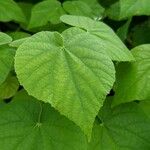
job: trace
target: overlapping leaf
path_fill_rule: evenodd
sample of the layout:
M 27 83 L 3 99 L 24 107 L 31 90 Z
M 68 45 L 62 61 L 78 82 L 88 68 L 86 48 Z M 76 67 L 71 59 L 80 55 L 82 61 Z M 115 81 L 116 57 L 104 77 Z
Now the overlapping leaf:
M 137 61 L 130 63 L 125 63 L 119 64 L 119 66 L 117 68 L 117 77 L 115 89 L 115 95 L 113 103 L 113 105 L 117 105 L 118 104 L 127 102 L 135 100 L 149 100 L 150 98 L 150 56 L 150 44 L 144 44 L 146 45 L 141 45 L 137 47 L 135 47 L 132 51 L 132 53 Z
M 70 121 L 61 115 L 56 111 L 48 104 L 44 104 L 29 96 L 24 92 L 22 91 L 14 98 L 10 104 L 5 105 L 0 102 L 0 136 L 1 140 L 0 141 L 1 149 L 6 150 L 15 150 L 19 149 L 28 150 L 34 149 L 43 150 L 86 150 L 86 140 L 83 134 L 79 128 Z
M 89 18 L 85 17 L 77 16 L 67 15 L 63 15 L 61 18 L 61 19 L 63 22 L 73 26 L 79 27 L 85 30 L 89 33 L 93 35 L 99 39 L 99 45 L 101 45 L 101 49 L 107 52 L 109 56 L 112 60 L 119 61 L 131 61 L 135 59 L 133 57 L 127 48 L 121 41 L 117 36 L 112 30 L 111 28 L 110 28 L 105 24 L 101 22 L 95 21 Z
M 13 65 L 14 57 L 15 53 L 14 49 L 11 48 L 6 45 L 1 45 L 0 48 L 0 85 L 4 82 L 7 77 L 7 76 L 9 73 Z
M 88 6 L 89 4 L 89 6 L 92 10 L 92 12 L 95 17 L 95 19 L 101 19 L 99 18 L 103 17 L 104 9 L 99 3 L 98 0 L 79 0 L 83 2 L 85 2 Z
M 149 7 L 150 5 L 150 1 L 148 0 L 120 0 L 115 3 L 111 5 L 107 11 L 107 15 L 113 19 L 118 20 L 125 19 L 133 16 L 146 15 L 150 15 L 150 11 Z
M 115 73 L 114 66 L 111 60 L 107 55 L 101 48 L 96 37 L 87 33 L 77 34 L 73 36 L 73 34 L 68 35 L 64 34 L 63 36 L 56 32 L 50 32 L 41 32 L 34 35 L 23 43 L 18 49 L 15 58 L 15 68 L 20 82 L 29 93 L 31 95 L 42 101 L 50 103 L 53 107 L 57 109 L 62 114 L 66 116 L 80 126 L 85 133 L 90 137 L 94 120 L 100 108 L 103 104 L 105 97 L 112 87 L 115 79 Z
M 12 75 L 9 75 L 5 81 L 0 85 L 0 99 L 8 99 L 15 95 L 15 94 L 17 91 L 19 87 L 19 83 L 16 77 Z
M 102 119 L 102 124 L 96 124 L 93 130 L 93 134 L 91 144 L 90 142 L 88 150 L 142 150 L 140 149 L 149 150 L 150 148 L 150 120 L 145 113 L 138 104 L 134 103 L 124 104 L 114 108 L 115 109 L 111 109 L 110 103 L 110 99 L 109 99 L 101 111 L 100 116 L 101 121 Z
M 2 32 L 0 32 L 0 45 L 4 45 L 10 43 L 12 40 L 12 38 L 8 35 Z
M 37 4 L 32 8 L 31 17 L 29 24 L 29 26 L 27 27 L 31 28 L 40 27 L 45 25 L 49 22 L 53 23 L 54 24 L 60 23 L 60 19 L 59 19 L 62 14 L 64 14 L 64 11 L 61 6 L 61 3 L 57 1 L 53 0 L 48 0 L 41 2 Z
M 19 22 L 25 22 L 26 20 L 24 15 L 21 9 L 17 4 L 17 3 L 12 0 L 0 0 L 0 21 L 4 22 L 13 21 L 11 20 Z
M 72 15 L 78 15 L 92 17 L 92 9 L 85 3 L 81 1 L 67 1 L 63 3 L 63 7 L 65 10 L 67 12 Z

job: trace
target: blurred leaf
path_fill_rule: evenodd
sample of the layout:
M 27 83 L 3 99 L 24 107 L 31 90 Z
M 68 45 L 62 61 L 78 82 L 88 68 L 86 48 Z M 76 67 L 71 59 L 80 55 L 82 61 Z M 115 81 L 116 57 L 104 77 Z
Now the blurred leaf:
M 119 1 L 113 4 L 108 8 L 106 12 L 109 17 L 116 20 L 120 20 L 132 17 L 133 16 L 146 15 L 150 15 L 150 0 L 119 0 Z
M 125 41 L 128 35 L 128 32 L 130 24 L 132 19 L 130 19 L 126 21 L 126 23 L 117 30 L 117 34 L 123 42 L 124 41 Z
M 4 45 L 10 43 L 12 40 L 12 38 L 8 35 L 6 33 L 0 32 L 0 45 Z
M 19 83 L 16 77 L 11 75 L 8 75 L 7 79 L 0 85 L 0 98 L 3 99 L 8 99 L 15 95 L 15 94 L 17 91 L 19 87 Z
M 31 17 L 28 28 L 32 28 L 44 26 L 45 25 L 49 22 L 53 23 L 51 24 L 56 24 L 60 23 L 60 17 L 63 13 L 64 15 L 64 11 L 61 6 L 61 3 L 57 1 L 51 0 L 48 0 L 41 2 L 35 5 L 32 9 Z
M 149 150 L 150 148 L 150 118 L 148 118 L 146 114 L 143 110 L 139 105 L 135 103 L 131 103 L 125 104 L 118 106 L 113 109 L 111 109 L 111 99 L 108 99 L 104 105 L 100 112 L 100 116 L 99 116 L 102 121 L 102 124 L 95 124 L 93 131 L 92 139 L 89 145 L 88 150 Z
M 14 49 L 9 47 L 10 46 L 4 45 L 2 46 L 0 46 L 0 85 L 4 82 L 7 77 L 9 73 L 12 68 L 14 60 L 15 51 Z
M 16 3 L 12 0 L 0 0 L 0 21 L 5 22 L 13 21 L 20 22 L 25 22 L 26 20 L 26 19 L 21 9 L 17 4 L 18 3 Z
M 146 21 L 141 24 L 137 25 L 131 30 L 129 38 L 131 41 L 132 46 L 134 47 L 142 44 L 146 44 L 150 43 L 150 20 L 149 20 L 147 21 Z
M 133 55 L 134 56 L 136 60 L 135 62 L 127 63 L 122 63 L 118 65 L 117 69 L 116 80 L 115 91 L 115 95 L 113 101 L 113 106 L 123 103 L 124 103 L 136 100 L 149 100 L 150 98 L 150 44 L 144 44 L 146 45 L 141 45 L 136 47 L 131 50 Z

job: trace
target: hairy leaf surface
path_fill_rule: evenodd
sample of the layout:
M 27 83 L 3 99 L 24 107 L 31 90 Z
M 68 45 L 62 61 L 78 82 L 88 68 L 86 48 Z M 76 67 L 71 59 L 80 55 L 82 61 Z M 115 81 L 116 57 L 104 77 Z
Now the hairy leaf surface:
M 16 54 L 15 61 L 15 68 L 20 82 L 29 93 L 30 94 L 38 99 L 51 104 L 55 108 L 62 114 L 66 116 L 80 126 L 85 133 L 90 137 L 94 120 L 100 108 L 103 104 L 105 97 L 112 87 L 115 79 L 115 71 L 114 66 L 111 60 L 104 51 L 101 51 L 101 47 L 97 44 L 99 42 L 95 36 L 89 35 L 85 33 L 72 36 L 72 35 L 64 37 L 60 34 L 56 32 L 50 32 L 41 32 L 34 35 L 23 43 L 18 49 Z
M 67 15 L 63 15 L 61 18 L 61 19 L 63 22 L 68 24 L 74 26 L 81 28 L 85 30 L 89 33 L 93 35 L 99 39 L 99 45 L 101 45 L 102 49 L 107 52 L 111 59 L 117 61 L 131 61 L 134 59 L 133 57 L 127 48 L 121 41 L 118 37 L 113 31 L 111 28 L 110 28 L 105 24 L 101 22 L 95 21 L 89 18 L 85 17 L 77 16 Z

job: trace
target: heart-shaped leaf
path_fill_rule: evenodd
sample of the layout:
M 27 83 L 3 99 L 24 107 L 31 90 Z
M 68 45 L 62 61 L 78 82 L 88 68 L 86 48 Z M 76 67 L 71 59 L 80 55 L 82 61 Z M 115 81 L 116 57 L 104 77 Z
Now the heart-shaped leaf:
M 80 126 L 85 133 L 90 137 L 94 120 L 100 108 L 103 104 L 104 99 L 109 92 L 112 87 L 115 80 L 115 71 L 114 66 L 111 60 L 107 55 L 101 48 L 98 43 L 99 41 L 94 36 L 87 33 L 78 34 L 74 36 L 72 35 L 68 36 L 62 35 L 56 32 L 50 32 L 41 32 L 34 35 L 25 41 L 18 49 L 15 58 L 15 69 L 20 82 L 28 92 L 31 95 L 42 101 L 50 103 L 53 107 L 57 109 L 62 114 L 66 116 Z

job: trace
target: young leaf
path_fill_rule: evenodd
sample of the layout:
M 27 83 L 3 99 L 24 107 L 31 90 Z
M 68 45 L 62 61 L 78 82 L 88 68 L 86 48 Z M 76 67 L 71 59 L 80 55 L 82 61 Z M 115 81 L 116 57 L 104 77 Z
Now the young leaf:
M 149 7 L 150 5 L 150 1 L 148 0 L 120 0 L 110 6 L 108 10 L 106 12 L 109 17 L 116 20 L 120 20 L 132 17 L 133 16 L 146 15 L 150 15 L 150 11 Z
M 93 130 L 93 134 L 91 142 L 89 146 L 88 150 L 141 150 L 141 149 L 145 150 L 149 150 L 150 148 L 150 120 L 140 107 L 135 103 L 130 103 L 121 105 L 112 109 L 111 108 L 109 101 L 107 101 L 107 102 L 102 109 L 100 115 L 100 119 L 102 120 L 102 124 L 96 125 L 95 126 Z
M 41 32 L 34 35 L 23 43 L 18 49 L 15 58 L 15 69 L 20 82 L 28 92 L 31 95 L 42 101 L 50 103 L 53 107 L 57 109 L 62 114 L 66 116 L 80 126 L 85 133 L 89 138 L 92 130 L 93 123 L 98 112 L 100 108 L 103 104 L 105 97 L 112 87 L 115 79 L 115 71 L 114 66 L 112 62 L 105 52 L 101 50 L 101 46 L 99 46 L 97 38 L 87 33 L 82 34 L 78 34 L 75 36 L 70 36 L 64 37 L 56 32 L 50 32 Z
M 12 0 L 0 0 L 0 21 L 5 22 L 13 21 L 20 22 L 25 22 L 26 20 L 24 15 L 21 9 L 17 4 L 17 3 Z
M 130 61 L 135 60 L 130 52 L 122 42 L 112 30 L 112 29 L 107 26 L 107 25 L 101 22 L 95 21 L 89 18 L 85 17 L 77 16 L 67 15 L 63 15 L 61 18 L 61 19 L 63 22 L 68 24 L 74 26 L 81 28 L 85 30 L 92 35 L 93 35 L 99 39 L 99 45 L 101 45 L 101 48 L 108 53 L 109 57 L 113 60 L 118 61 Z
M 20 149 L 27 150 L 35 149 L 42 150 L 86 150 L 86 140 L 81 130 L 70 121 L 61 115 L 56 111 L 48 104 L 44 104 L 27 95 L 24 91 L 23 91 L 16 95 L 16 96 L 8 105 L 4 105 L 0 103 L 0 116 L 1 114 L 0 121 L 0 136 L 1 140 L 0 141 L 1 149 L 6 150 Z
M 150 44 L 144 44 L 146 45 L 141 45 L 137 47 L 135 47 L 132 51 L 132 53 L 137 61 L 130 63 L 122 63 L 118 65 L 117 72 L 117 77 L 115 89 L 115 95 L 113 103 L 113 105 L 118 105 L 118 104 L 127 102 L 135 100 L 149 100 L 150 98 L 150 56 Z
M 19 87 L 19 83 L 16 77 L 12 75 L 9 75 L 5 81 L 0 85 L 0 98 L 3 99 L 9 99 L 10 97 L 14 96 L 17 91 Z
M 28 28 L 32 28 L 44 26 L 45 25 L 49 22 L 54 23 L 52 24 L 56 24 L 60 23 L 60 19 L 59 19 L 62 14 L 64 14 L 64 12 L 61 6 L 61 3 L 57 1 L 50 0 L 46 0 L 46 1 L 41 2 L 35 5 L 32 9 L 31 17 Z
M 15 50 L 11 48 L 6 45 L 2 45 L 4 46 L 0 46 L 0 85 L 4 82 L 12 67 L 14 59 L 15 51 Z
M 0 45 L 2 45 L 10 43 L 12 40 L 12 38 L 8 35 L 2 32 L 0 32 Z

